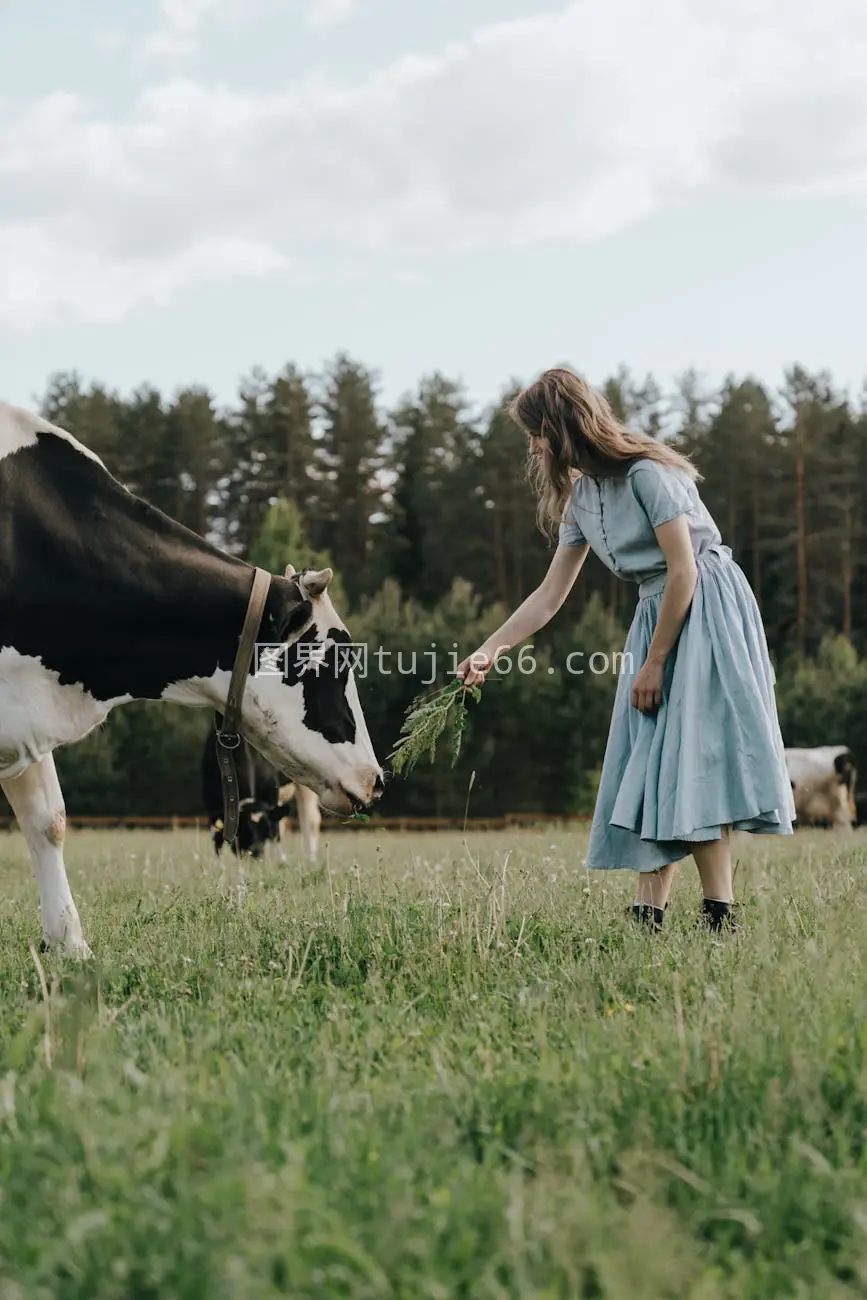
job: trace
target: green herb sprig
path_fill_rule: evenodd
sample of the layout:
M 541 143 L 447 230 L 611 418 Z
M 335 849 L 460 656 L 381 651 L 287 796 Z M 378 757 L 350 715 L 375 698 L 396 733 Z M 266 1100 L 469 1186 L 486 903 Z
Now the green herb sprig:
M 460 679 L 456 679 L 432 694 L 419 694 L 407 710 L 401 729 L 400 738 L 389 758 L 394 772 L 399 775 L 409 773 L 424 755 L 433 763 L 439 741 L 445 736 L 451 755 L 453 768 L 460 754 L 466 719 L 467 694 L 477 702 L 481 699 L 481 687 L 467 685 Z

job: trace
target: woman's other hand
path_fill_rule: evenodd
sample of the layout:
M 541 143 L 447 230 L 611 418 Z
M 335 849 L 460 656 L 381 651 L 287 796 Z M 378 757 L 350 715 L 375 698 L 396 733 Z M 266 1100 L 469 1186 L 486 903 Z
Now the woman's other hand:
M 634 679 L 632 691 L 632 703 L 634 707 L 643 713 L 648 714 L 655 712 L 661 705 L 664 673 L 664 665 L 663 661 L 647 659 Z

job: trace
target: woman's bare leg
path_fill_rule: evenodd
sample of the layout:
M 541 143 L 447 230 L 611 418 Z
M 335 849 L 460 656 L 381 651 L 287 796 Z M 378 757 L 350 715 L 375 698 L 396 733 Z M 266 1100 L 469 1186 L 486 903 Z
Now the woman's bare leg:
M 723 827 L 721 839 L 693 845 L 693 854 L 698 870 L 705 898 L 731 904 L 733 900 L 733 890 L 730 841 L 728 827 Z
M 731 856 L 731 847 L 728 827 L 722 827 L 721 839 L 694 845 L 693 854 L 699 872 L 704 896 L 703 903 L 703 919 L 714 932 L 724 928 L 735 929 Z
M 720 930 L 724 925 L 733 926 L 733 887 L 729 827 L 723 827 L 720 840 L 693 844 L 692 851 L 699 873 L 704 897 L 703 906 L 704 920 L 715 930 Z M 653 923 L 657 929 L 661 927 L 677 865 L 673 863 L 657 871 L 639 873 L 632 912 L 636 919 Z
M 675 862 L 654 872 L 640 872 L 637 879 L 635 902 L 639 905 L 647 905 L 665 910 L 677 866 Z

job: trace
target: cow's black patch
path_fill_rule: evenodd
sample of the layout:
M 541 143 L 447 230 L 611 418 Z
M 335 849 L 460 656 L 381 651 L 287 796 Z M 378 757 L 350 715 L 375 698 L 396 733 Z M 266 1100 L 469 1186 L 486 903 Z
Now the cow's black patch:
M 308 728 L 320 734 L 330 743 L 355 742 L 356 724 L 346 693 L 351 662 L 345 648 L 353 643 L 345 629 L 334 627 L 321 636 L 315 628 L 308 629 L 290 648 L 284 681 L 291 685 L 301 682 L 304 694 L 304 722 Z
M 38 658 L 66 684 L 79 684 L 99 701 L 127 695 L 141 699 L 158 699 L 169 684 L 232 668 L 252 584 L 250 566 L 220 550 L 125 489 L 105 469 L 62 437 L 40 432 L 35 443 L 0 460 L 0 644 Z M 307 723 L 329 738 L 344 740 L 354 738 L 355 726 L 345 698 L 346 673 L 303 675 Z M 285 641 L 311 621 L 312 605 L 301 597 L 297 581 L 273 576 L 258 639 L 265 642 Z

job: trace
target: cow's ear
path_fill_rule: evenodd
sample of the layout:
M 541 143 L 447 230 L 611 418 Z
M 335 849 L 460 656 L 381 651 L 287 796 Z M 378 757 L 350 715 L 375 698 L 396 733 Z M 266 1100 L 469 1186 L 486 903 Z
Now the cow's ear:
M 329 567 L 318 571 L 304 571 L 299 577 L 299 587 L 302 595 L 311 599 L 317 598 L 324 593 L 333 578 L 333 572 Z

